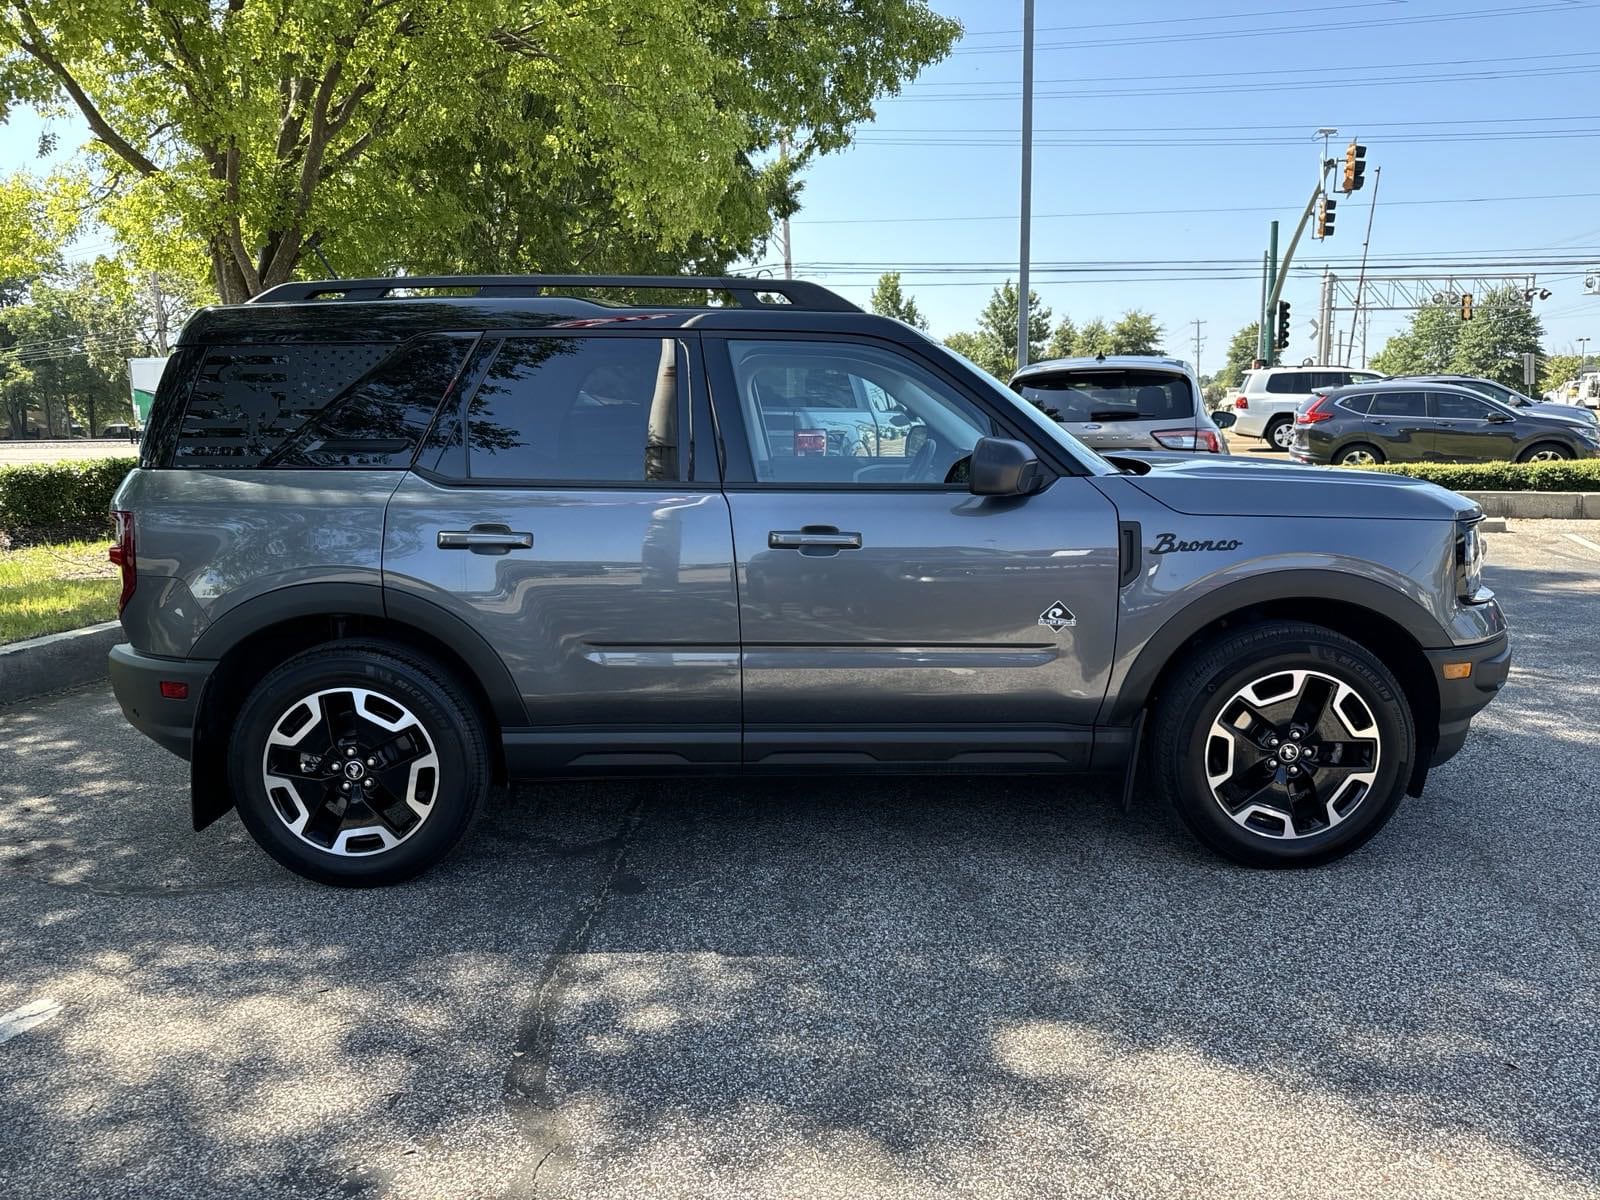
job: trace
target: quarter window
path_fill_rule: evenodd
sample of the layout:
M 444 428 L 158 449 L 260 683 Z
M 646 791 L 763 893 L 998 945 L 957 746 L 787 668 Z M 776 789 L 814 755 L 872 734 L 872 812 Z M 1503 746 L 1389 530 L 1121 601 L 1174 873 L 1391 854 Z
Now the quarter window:
M 678 480 L 678 346 L 674 340 L 649 338 L 529 336 L 505 340 L 466 407 L 467 475 L 473 479 L 533 482 L 606 483 Z
M 983 413 L 915 363 L 898 354 L 859 344 L 730 340 L 727 345 L 757 482 L 830 483 L 866 486 L 964 483 L 965 464 L 977 440 L 992 433 L 992 423 Z

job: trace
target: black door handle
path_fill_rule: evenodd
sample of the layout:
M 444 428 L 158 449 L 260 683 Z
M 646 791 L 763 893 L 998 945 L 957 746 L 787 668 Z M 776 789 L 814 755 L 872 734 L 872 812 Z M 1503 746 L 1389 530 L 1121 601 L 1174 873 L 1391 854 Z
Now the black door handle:
M 443 530 L 437 533 L 437 546 L 441 549 L 462 549 L 481 554 L 504 554 L 515 549 L 531 549 L 534 541 L 532 532 L 513 532 L 508 526 L 499 524 L 475 524 L 465 531 Z
M 769 549 L 794 549 L 806 552 L 836 553 L 846 549 L 861 549 L 863 536 L 858 532 L 843 532 L 832 526 L 806 526 L 796 531 L 769 531 Z

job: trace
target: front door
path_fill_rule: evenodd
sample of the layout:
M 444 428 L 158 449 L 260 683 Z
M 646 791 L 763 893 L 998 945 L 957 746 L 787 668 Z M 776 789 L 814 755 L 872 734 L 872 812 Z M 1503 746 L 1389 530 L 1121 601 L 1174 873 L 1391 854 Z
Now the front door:
M 504 734 L 514 771 L 684 767 L 738 763 L 740 704 L 737 613 L 728 508 L 716 478 L 695 479 L 687 459 L 691 345 L 670 337 L 546 332 L 488 339 L 467 369 L 465 385 L 388 507 L 383 576 L 390 605 L 426 605 L 452 615 L 486 641 L 509 669 L 530 725 Z
M 754 767 L 996 764 L 1081 765 L 1087 760 L 1094 717 L 1104 695 L 1116 633 L 1117 525 L 1114 507 L 1083 477 L 1064 476 L 1029 498 L 976 498 L 963 483 L 965 461 L 978 437 L 1009 434 L 982 401 L 892 343 L 706 336 L 704 341 L 719 424 L 726 442 L 744 668 L 745 762 Z M 854 410 L 862 393 L 886 398 L 867 439 L 820 437 L 794 424 L 793 414 Z
M 1491 421 L 1491 415 L 1506 415 L 1499 409 L 1476 397 L 1444 392 L 1429 392 L 1428 396 L 1432 421 L 1432 457 L 1453 461 L 1509 460 L 1514 454 L 1516 437 L 1514 420 Z

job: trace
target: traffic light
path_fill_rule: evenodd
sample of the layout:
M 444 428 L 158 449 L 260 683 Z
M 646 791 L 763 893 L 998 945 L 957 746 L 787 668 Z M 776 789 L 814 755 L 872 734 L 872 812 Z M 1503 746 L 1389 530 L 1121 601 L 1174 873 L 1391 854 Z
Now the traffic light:
M 1461 320 L 1467 321 L 1472 319 L 1473 311 L 1473 296 L 1469 293 L 1463 293 L 1460 298 L 1460 302 Z
M 1342 190 L 1348 193 L 1360 189 L 1364 183 L 1366 147 L 1352 141 L 1347 148 L 1345 159 Z
M 1287 344 L 1290 334 L 1290 306 L 1288 301 L 1280 300 L 1277 307 L 1277 324 L 1275 345 L 1278 350 L 1283 349 Z
M 1326 238 L 1334 232 L 1335 220 L 1336 201 L 1324 195 L 1320 198 L 1317 213 L 1317 219 L 1316 236 L 1320 239 Z

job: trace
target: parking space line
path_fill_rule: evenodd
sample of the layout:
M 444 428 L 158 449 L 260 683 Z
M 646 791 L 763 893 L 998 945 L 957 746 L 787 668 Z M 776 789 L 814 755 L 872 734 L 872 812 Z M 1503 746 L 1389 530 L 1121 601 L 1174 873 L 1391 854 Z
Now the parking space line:
M 52 1018 L 60 1012 L 62 1007 L 60 1002 L 48 997 L 36 1001 L 0 1016 L 0 1045 L 18 1035 Z
M 1564 536 L 1576 543 L 1600 554 L 1600 545 L 1589 539 L 1575 533 L 1569 532 L 1564 532 Z

